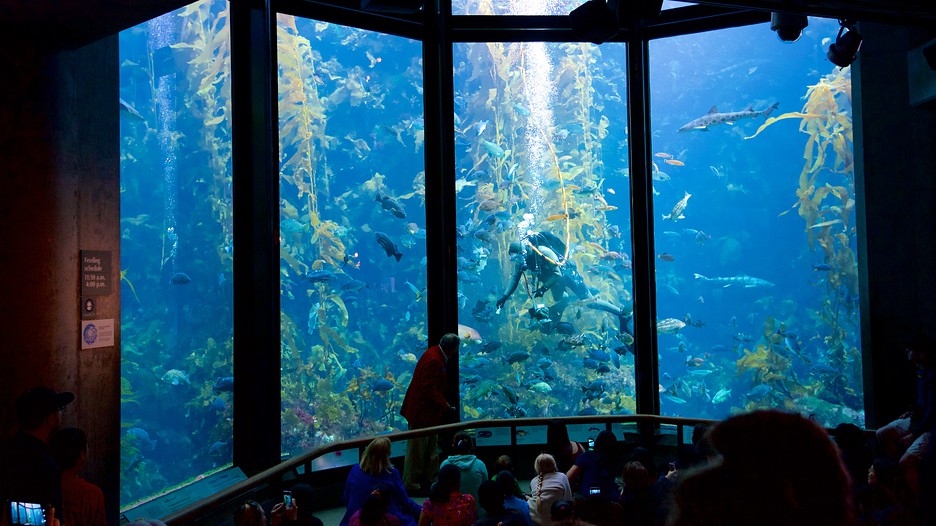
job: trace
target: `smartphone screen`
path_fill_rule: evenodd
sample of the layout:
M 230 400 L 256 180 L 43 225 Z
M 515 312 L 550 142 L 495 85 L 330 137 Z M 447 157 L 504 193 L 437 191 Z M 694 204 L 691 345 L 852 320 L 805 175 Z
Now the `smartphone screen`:
M 600 488 L 590 488 L 589 490 L 589 494 L 591 495 L 600 494 Z
M 10 525 L 25 526 L 30 525 L 45 526 L 45 515 L 41 505 L 37 503 L 29 503 L 12 501 L 10 504 Z
M 593 449 L 594 447 L 594 440 L 593 438 L 589 438 L 588 441 L 588 447 L 589 449 Z
M 287 508 L 291 506 L 292 502 L 292 495 L 291 491 L 287 491 L 289 490 L 283 492 L 283 498 L 284 504 Z

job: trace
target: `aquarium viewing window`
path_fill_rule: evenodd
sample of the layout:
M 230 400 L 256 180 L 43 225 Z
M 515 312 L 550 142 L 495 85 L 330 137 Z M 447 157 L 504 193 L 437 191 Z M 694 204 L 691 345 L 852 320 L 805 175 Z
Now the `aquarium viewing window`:
M 631 294 L 628 169 L 626 150 L 625 93 L 624 44 L 536 43 L 455 44 L 456 178 L 459 322 L 467 340 L 461 351 L 462 418 L 472 419 L 624 413 L 635 412 Z
M 231 194 L 230 64 L 227 48 L 226 1 L 198 2 L 120 33 L 121 183 L 121 507 L 231 464 L 233 381 L 232 372 L 233 245 Z
M 490 38 L 463 27 L 452 47 L 452 93 L 424 93 L 424 81 L 444 76 L 419 40 L 284 13 L 275 16 L 278 153 L 278 211 L 279 251 L 279 341 L 268 344 L 280 357 L 281 376 L 253 381 L 280 385 L 281 406 L 258 408 L 280 415 L 280 444 L 273 458 L 286 458 L 330 442 L 406 429 L 398 408 L 430 333 L 428 297 L 438 302 L 443 292 L 430 289 L 426 256 L 446 253 L 461 345 L 458 388 L 462 420 L 651 412 L 716 419 L 754 408 L 779 407 L 814 416 L 823 424 L 864 423 L 856 252 L 854 169 L 849 70 L 833 67 L 824 57 L 837 22 L 813 18 L 798 43 L 784 46 L 765 24 L 629 43 L 527 42 L 535 15 L 565 15 L 582 2 L 466 2 L 454 2 L 453 15 L 532 15 Z M 233 457 L 233 262 L 229 9 L 222 0 L 203 0 L 120 34 L 121 58 L 122 507 L 232 464 Z M 442 202 L 456 216 L 453 231 L 439 233 L 440 218 L 427 218 L 427 189 L 439 188 L 438 172 L 447 177 Z M 426 140 L 453 116 L 454 128 L 441 130 L 451 157 L 427 155 Z M 648 103 L 647 131 L 635 121 Z M 183 463 L 172 453 L 190 451 Z M 681 3 L 663 3 L 672 13 Z
M 421 42 L 323 22 L 282 15 L 277 20 L 279 76 L 281 316 L 282 364 L 282 454 L 293 455 L 329 442 L 400 429 L 404 425 L 398 413 L 414 364 L 427 339 L 426 285 L 426 231 L 422 95 Z
M 825 37 L 838 28 L 834 20 L 813 19 L 797 45 L 785 45 L 761 25 L 651 41 L 651 81 L 656 270 L 662 414 L 720 419 L 740 410 L 775 407 L 810 415 L 825 426 L 834 427 L 840 423 L 864 424 L 860 339 L 850 84 L 849 73 L 824 60 Z

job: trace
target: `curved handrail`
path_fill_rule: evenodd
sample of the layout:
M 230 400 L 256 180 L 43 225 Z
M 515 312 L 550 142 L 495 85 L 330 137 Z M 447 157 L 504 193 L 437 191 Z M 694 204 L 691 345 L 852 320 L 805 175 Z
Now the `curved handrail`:
M 386 436 L 393 441 L 397 441 L 426 436 L 443 432 L 456 432 L 460 430 L 478 428 L 540 426 L 557 420 L 566 424 L 595 423 L 605 424 L 618 422 L 674 425 L 678 427 L 693 426 L 698 423 L 712 423 L 714 420 L 680 417 L 672 417 L 652 415 L 635 415 L 603 415 L 477 420 L 467 421 L 432 427 L 358 438 L 336 442 L 314 448 L 296 457 L 288 459 L 254 475 L 245 480 L 164 518 L 165 522 L 170 526 L 193 523 L 197 517 L 205 515 L 205 510 L 213 509 L 242 499 L 253 490 L 265 484 L 279 481 L 283 474 L 304 466 L 307 472 L 311 472 L 311 464 L 314 460 L 332 452 L 356 448 L 363 448 L 377 436 Z

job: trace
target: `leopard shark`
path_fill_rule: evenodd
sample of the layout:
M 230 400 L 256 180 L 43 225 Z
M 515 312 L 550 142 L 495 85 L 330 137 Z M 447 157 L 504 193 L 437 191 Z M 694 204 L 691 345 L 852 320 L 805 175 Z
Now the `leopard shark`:
M 763 110 L 754 111 L 752 104 L 748 105 L 743 111 L 720 113 L 714 105 L 708 113 L 698 118 L 691 121 L 678 129 L 678 132 L 699 131 L 708 131 L 708 127 L 718 124 L 734 124 L 735 121 L 745 118 L 754 118 L 760 116 L 768 117 L 772 111 L 778 107 L 778 102 Z

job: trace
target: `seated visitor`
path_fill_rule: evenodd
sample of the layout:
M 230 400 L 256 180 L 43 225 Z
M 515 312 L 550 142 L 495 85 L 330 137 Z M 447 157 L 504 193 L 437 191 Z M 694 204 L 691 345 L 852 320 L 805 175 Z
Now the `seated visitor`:
M 936 424 L 936 361 L 933 356 L 936 351 L 936 341 L 930 336 L 920 333 L 914 338 L 906 349 L 907 357 L 916 367 L 917 385 L 917 396 L 913 408 L 898 419 L 877 430 L 876 438 L 888 456 L 899 461 L 910 490 L 919 497 L 920 481 L 920 466 L 924 459 Z
M 476 501 L 476 507 L 478 506 L 477 493 L 480 484 L 488 479 L 488 473 L 485 464 L 473 454 L 471 453 L 472 445 L 470 436 L 465 431 L 458 431 L 453 438 L 453 449 L 454 453 L 442 462 L 441 466 L 454 465 L 459 468 L 461 475 L 460 487 L 462 492 L 472 495 Z
M 566 474 L 574 464 L 576 458 L 586 450 L 580 443 L 570 440 L 566 425 L 562 422 L 558 420 L 549 421 L 547 428 L 547 439 L 546 452 L 550 454 L 555 458 L 558 470 Z
M 295 520 L 284 520 L 284 526 L 323 526 L 323 522 L 319 518 L 315 517 L 311 510 L 314 502 L 314 491 L 311 485 L 305 482 L 301 482 L 294 485 L 290 488 L 292 495 L 291 499 L 297 509 Z
M 234 516 L 234 526 L 266 526 L 268 523 L 265 512 L 261 505 L 257 502 L 253 500 L 248 500 L 240 505 L 235 511 Z M 271 511 L 271 518 L 269 522 L 270 526 L 279 526 L 285 520 L 294 520 L 297 512 L 297 506 L 293 502 L 288 508 L 282 501 L 275 505 Z
M 619 472 L 617 453 L 617 438 L 610 430 L 602 430 L 594 440 L 594 450 L 587 451 L 577 457 L 574 464 L 567 473 L 570 484 L 574 487 L 578 488 L 577 493 L 583 496 L 589 496 L 598 494 L 607 499 L 615 499 L 620 495 L 615 479 Z
M 624 524 L 639 524 L 649 526 L 662 526 L 665 519 L 663 504 L 663 496 L 659 490 L 653 473 L 646 468 L 640 461 L 632 460 L 625 464 L 622 473 L 623 486 L 620 501 Z
M 448 464 L 442 466 L 438 474 L 438 479 L 432 484 L 429 498 L 424 502 L 419 520 L 419 526 L 469 526 L 477 519 L 476 504 L 473 495 L 460 492 L 461 476 L 461 470 L 454 464 Z
M 490 480 L 496 480 L 497 475 L 501 472 L 506 471 L 513 474 L 513 466 L 511 457 L 508 455 L 500 455 L 497 459 L 495 465 L 495 469 L 492 471 L 493 475 Z M 510 494 L 525 500 L 526 497 L 515 478 L 513 479 L 516 483 L 514 488 L 509 491 Z
M 497 482 L 489 480 L 485 480 L 480 486 L 478 490 L 480 504 L 484 512 L 484 516 L 473 524 L 476 526 L 523 526 L 525 523 L 519 510 L 505 508 L 504 503 L 505 494 Z
M 519 485 L 512 472 L 505 470 L 497 474 L 494 480 L 500 485 L 501 489 L 505 496 L 504 502 L 504 506 L 509 509 L 515 509 L 523 516 L 525 526 L 531 526 L 531 521 L 529 504 L 525 498 L 518 497 L 515 492 Z
M 349 520 L 349 526 L 398 526 L 400 522 L 399 518 L 387 512 L 390 502 L 390 495 L 393 489 L 388 486 L 381 484 L 374 488 L 371 493 L 365 501 L 361 509 L 354 513 Z
M 75 428 L 64 428 L 53 434 L 50 440 L 50 449 L 62 472 L 61 476 L 63 501 L 62 508 L 57 514 L 66 526 L 106 526 L 107 522 L 105 513 L 103 492 L 98 486 L 87 481 L 79 475 L 87 460 L 87 438 L 82 430 Z
M 671 526 L 682 526 L 704 524 L 756 524 L 764 526 L 841 526 L 853 524 L 849 480 L 834 444 L 824 429 L 803 416 L 774 410 L 762 410 L 736 416 L 714 425 L 706 435 L 719 458 L 697 472 L 683 477 L 676 489 L 674 506 L 668 522 Z
M 398 517 L 402 526 L 415 526 L 422 508 L 408 496 L 398 470 L 394 468 L 390 462 L 391 444 L 387 437 L 377 437 L 366 447 L 359 464 L 352 467 L 346 482 L 343 499 L 347 509 L 339 525 L 344 526 L 349 524 L 351 516 L 363 507 L 364 502 L 370 497 L 373 490 L 381 484 L 386 485 L 389 489 L 390 502 L 387 509 L 389 513 Z
M 913 501 L 911 497 L 898 462 L 886 457 L 881 457 L 875 460 L 866 475 L 867 483 L 859 485 L 856 479 L 855 484 L 860 486 L 855 493 L 855 504 L 859 521 L 867 525 L 883 525 L 914 524 L 918 522 L 910 510 L 913 506 Z
M 535 459 L 534 466 L 536 476 L 530 483 L 531 489 L 529 503 L 532 523 L 541 526 L 552 526 L 551 511 L 553 502 L 560 500 L 571 501 L 572 493 L 567 476 L 563 473 L 557 471 L 555 460 L 551 455 L 543 453 Z
M 559 500 L 552 503 L 550 516 L 554 526 L 597 526 L 578 517 L 576 503 L 564 500 Z
M 62 510 L 61 474 L 58 465 L 50 453 L 48 445 L 51 435 L 59 428 L 61 415 L 67 405 L 75 399 L 71 392 L 58 393 L 47 387 L 36 387 L 21 394 L 14 404 L 20 431 L 13 437 L 0 444 L 0 501 L 11 500 L 21 502 L 40 504 L 49 518 L 52 509 Z M 61 515 L 56 511 L 55 516 Z

